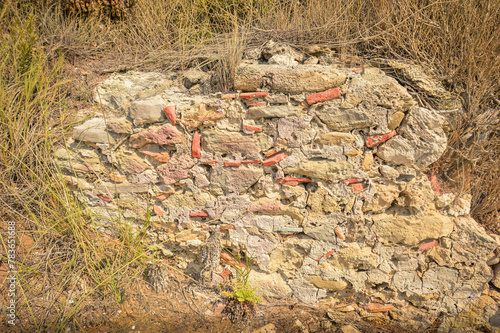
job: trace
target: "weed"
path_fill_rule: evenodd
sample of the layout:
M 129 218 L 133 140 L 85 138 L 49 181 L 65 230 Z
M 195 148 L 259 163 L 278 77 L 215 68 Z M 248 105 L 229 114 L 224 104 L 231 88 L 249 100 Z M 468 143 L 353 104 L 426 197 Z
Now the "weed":
M 232 256 L 235 257 L 236 261 L 230 261 L 229 265 L 237 272 L 236 285 L 232 286 L 233 292 L 223 292 L 223 295 L 231 299 L 237 300 L 238 302 L 242 302 L 259 303 L 263 301 L 255 294 L 256 287 L 251 288 L 249 284 L 249 277 L 251 272 L 252 260 L 245 252 L 243 256 L 244 258 L 244 263 L 242 263 L 242 257 L 240 253 Z M 232 254 L 229 250 L 228 252 Z

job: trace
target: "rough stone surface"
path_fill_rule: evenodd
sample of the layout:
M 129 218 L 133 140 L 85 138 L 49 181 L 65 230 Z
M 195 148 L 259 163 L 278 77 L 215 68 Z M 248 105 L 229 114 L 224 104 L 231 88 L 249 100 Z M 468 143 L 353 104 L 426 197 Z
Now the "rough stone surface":
M 240 89 L 244 91 L 253 91 L 268 87 L 279 92 L 288 93 L 317 92 L 324 91 L 342 85 L 346 79 L 346 74 L 342 71 L 329 67 L 324 67 L 317 65 L 310 65 L 298 66 L 293 68 L 276 65 L 255 64 L 237 67 L 234 85 L 235 89 Z
M 406 166 L 418 169 L 422 169 L 439 159 L 445 150 L 447 143 L 446 135 L 441 127 L 443 121 L 443 117 L 434 112 L 424 108 L 416 107 L 409 112 L 405 120 L 398 130 L 398 135 L 384 145 L 379 148 L 377 155 L 389 163 L 397 165 L 402 164 Z
M 267 51 L 257 50 L 251 62 L 243 62 L 237 70 L 235 88 L 249 92 L 210 93 L 209 77 L 203 73 L 143 74 L 132 72 L 112 75 L 97 88 L 102 102 L 116 110 L 105 118 L 96 111 L 96 118 L 75 127 L 66 147 L 58 147 L 54 153 L 63 174 L 63 180 L 94 215 L 101 233 L 112 234 L 119 219 L 131 225 L 134 234 L 140 231 L 149 206 L 154 211 L 145 241 L 149 247 L 163 242 L 163 251 L 176 258 L 180 270 L 191 276 L 199 276 L 204 265 L 202 249 L 207 242 L 208 232 L 196 226 L 221 222 L 220 244 L 237 253 L 244 249 L 252 261 L 250 283 L 260 297 L 297 300 L 309 304 L 338 304 L 348 299 L 353 301 L 341 308 L 376 320 L 390 317 L 419 331 L 426 331 L 440 313 L 458 318 L 443 321 L 439 330 L 462 327 L 475 322 L 470 318 L 482 318 L 479 326 L 490 329 L 495 310 L 486 297 L 487 284 L 499 285 L 498 243 L 469 216 L 471 196 L 435 193 L 432 184 L 422 170 L 439 158 L 446 146 L 446 137 L 441 127 L 442 117 L 420 106 L 396 80 L 375 68 L 351 69 L 334 59 L 333 50 L 314 50 L 319 65 L 304 65 L 291 48 L 270 44 Z M 222 281 L 221 272 L 237 274 L 222 256 L 214 255 L 215 282 Z M 155 100 L 159 103 L 153 108 L 137 108 Z M 157 106 L 169 107 L 169 117 Z M 285 61 L 287 66 L 265 63 Z M 86 119 L 91 112 L 84 110 L 81 119 Z

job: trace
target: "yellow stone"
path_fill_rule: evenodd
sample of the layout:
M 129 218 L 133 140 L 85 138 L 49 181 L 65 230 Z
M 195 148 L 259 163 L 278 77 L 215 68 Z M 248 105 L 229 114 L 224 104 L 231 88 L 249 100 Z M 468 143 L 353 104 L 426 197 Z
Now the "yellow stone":
M 370 170 L 371 166 L 373 163 L 374 162 L 373 155 L 371 152 L 367 152 L 364 157 L 362 165 L 363 169 L 363 170 L 367 171 Z
M 397 128 L 401 123 L 404 117 L 404 113 L 399 111 L 390 116 L 390 119 L 388 125 L 388 129 L 392 131 L 393 130 Z

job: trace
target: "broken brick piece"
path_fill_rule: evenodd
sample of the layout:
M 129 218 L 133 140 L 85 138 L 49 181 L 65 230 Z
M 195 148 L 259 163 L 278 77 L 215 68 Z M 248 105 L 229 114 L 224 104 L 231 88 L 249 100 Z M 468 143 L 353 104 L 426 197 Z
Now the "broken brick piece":
M 246 105 L 249 106 L 254 106 L 258 107 L 262 106 L 266 106 L 266 103 L 264 102 L 247 102 Z
M 264 97 L 268 95 L 268 92 L 262 91 L 264 92 L 256 92 L 240 93 L 239 97 L 243 99 L 248 99 L 256 97 Z
M 386 141 L 391 138 L 397 134 L 396 130 L 394 130 L 389 133 L 381 135 L 376 135 L 366 138 L 365 143 L 367 147 L 371 148 L 380 144 Z
M 356 68 L 351 70 L 353 71 L 351 72 L 363 72 L 363 69 L 361 68 Z
M 98 195 L 99 198 L 107 202 L 111 202 L 111 199 L 102 195 Z
M 275 164 L 288 157 L 289 155 L 289 153 L 285 151 L 274 155 L 267 159 L 263 161 L 263 166 L 269 166 Z
M 369 312 L 373 313 L 382 312 L 386 312 L 390 311 L 394 309 L 394 306 L 390 304 L 384 304 L 374 303 L 370 303 L 369 305 L 364 308 Z
M 345 240 L 345 238 L 344 234 L 342 230 L 338 225 L 337 227 L 335 227 L 334 231 L 338 239 L 343 240 Z
M 358 183 L 364 180 L 356 178 L 352 178 L 350 179 L 344 180 L 344 182 L 347 186 L 348 185 L 355 183 Z
M 326 91 L 313 94 L 310 95 L 306 97 L 306 102 L 310 105 L 320 102 L 326 101 L 332 99 L 337 98 L 341 96 L 340 89 L 338 88 L 333 88 Z
M 281 184 L 287 185 L 296 186 L 302 183 L 306 183 L 311 181 L 310 180 L 305 178 L 300 178 L 287 176 L 281 179 L 277 179 L 276 181 Z
M 176 123 L 176 116 L 175 112 L 176 110 L 176 106 L 174 105 L 169 105 L 171 106 L 167 106 L 163 109 L 166 115 L 172 124 L 173 125 L 177 124 Z
M 231 266 L 240 266 L 245 267 L 246 265 L 245 263 L 241 263 L 236 261 L 232 256 L 225 252 L 220 252 L 220 257 L 222 262 L 227 264 Z
M 327 258 L 336 252 L 334 251 L 336 250 L 332 250 L 330 251 L 327 253 L 326 253 L 324 257 Z
M 225 167 L 236 167 L 240 166 L 240 164 L 242 163 L 238 162 L 225 161 L 224 164 Z
M 248 125 L 243 125 L 243 129 L 246 130 L 256 132 L 262 132 L 262 128 L 254 126 Z
M 263 162 L 260 160 L 252 160 L 250 161 L 243 161 L 240 163 L 245 164 L 259 164 Z
M 202 212 L 190 213 L 190 217 L 207 217 L 210 215 L 206 212 L 204 211 L 200 211 Z
M 281 151 L 283 149 L 279 148 L 275 148 L 263 154 L 267 157 L 269 157 Z
M 153 210 L 157 216 L 161 216 L 165 213 L 163 211 L 158 205 L 154 204 L 153 206 Z
M 228 277 L 231 273 L 232 272 L 228 269 L 225 269 L 224 271 L 220 273 L 220 276 L 224 279 Z
M 147 156 L 149 156 L 162 163 L 166 163 L 170 160 L 170 156 L 168 152 L 157 152 L 145 150 L 143 149 L 144 150 L 139 150 L 141 153 Z
M 436 246 L 438 242 L 434 238 L 434 240 L 422 243 L 423 244 L 418 245 L 419 249 L 423 251 L 429 250 Z
M 200 158 L 201 157 L 200 146 L 200 136 L 198 132 L 195 132 L 193 136 L 192 143 L 192 156 L 196 158 Z
M 361 194 L 359 193 L 363 192 L 364 187 L 362 183 L 353 183 L 355 184 L 351 184 L 348 186 L 352 187 L 353 191 L 357 194 Z
M 227 93 L 225 94 L 221 94 L 221 99 L 233 99 L 237 97 L 237 94 L 235 93 Z

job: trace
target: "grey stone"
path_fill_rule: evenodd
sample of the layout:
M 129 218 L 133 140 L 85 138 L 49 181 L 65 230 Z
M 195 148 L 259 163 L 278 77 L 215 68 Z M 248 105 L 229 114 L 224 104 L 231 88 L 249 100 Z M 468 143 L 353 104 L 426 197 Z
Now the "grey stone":
M 232 132 L 213 130 L 212 129 L 201 132 L 203 152 L 204 151 L 212 153 L 229 154 L 240 154 L 244 156 L 255 154 L 268 149 L 272 146 L 272 138 L 265 134 L 261 133 L 257 133 L 250 136 Z
M 444 118 L 435 112 L 421 107 L 417 107 L 410 110 L 403 123 L 398 130 L 398 135 L 380 146 L 377 153 L 378 156 L 387 162 L 396 165 L 402 164 L 406 166 L 418 169 L 423 169 L 439 159 L 445 150 L 447 145 L 447 138 L 441 126 Z
M 221 173 L 216 173 L 212 172 L 210 179 L 212 186 L 216 186 L 222 188 L 225 192 L 232 193 L 236 193 L 240 194 L 245 192 L 249 188 L 257 182 L 263 175 L 263 168 L 257 168 L 241 166 L 237 168 L 224 168 Z
M 279 273 L 274 273 L 268 274 L 252 270 L 250 274 L 248 279 L 250 287 L 256 287 L 255 294 L 260 297 L 267 298 L 275 298 L 280 299 L 288 297 L 292 294 L 292 290 L 283 279 Z
M 332 161 L 321 160 L 319 161 L 309 161 L 301 162 L 297 165 L 292 167 L 288 167 L 283 170 L 287 173 L 294 173 L 314 178 L 322 179 L 330 181 L 335 181 L 345 179 L 352 174 L 353 170 L 353 166 L 345 161 L 340 161 L 336 162 Z
M 112 135 L 106 131 L 106 125 L 104 120 L 99 118 L 95 118 L 88 120 L 81 125 L 80 125 L 73 128 L 73 137 L 75 140 L 92 142 L 95 143 L 109 143 L 113 144 L 115 141 Z
M 368 109 L 360 108 L 341 109 L 339 101 L 335 100 L 327 103 L 320 103 L 316 104 L 311 108 L 311 112 L 315 114 L 331 129 L 337 131 L 349 131 L 356 129 L 366 128 L 375 125 L 375 121 L 373 116 Z
M 318 288 L 305 282 L 301 279 L 293 279 L 288 282 L 288 286 L 289 285 L 293 291 L 293 295 L 300 301 L 307 304 L 312 304 L 316 303 L 318 295 Z
M 161 96 L 156 96 L 146 100 L 141 100 L 132 102 L 129 111 L 129 116 L 133 121 L 134 125 L 139 126 L 146 124 L 158 122 L 163 121 L 165 117 L 163 109 L 166 105 L 166 103 Z
M 302 110 L 301 106 L 277 105 L 273 106 L 255 107 L 251 107 L 248 109 L 247 116 L 248 119 L 269 118 L 277 117 L 281 118 L 291 116 L 299 116 Z

